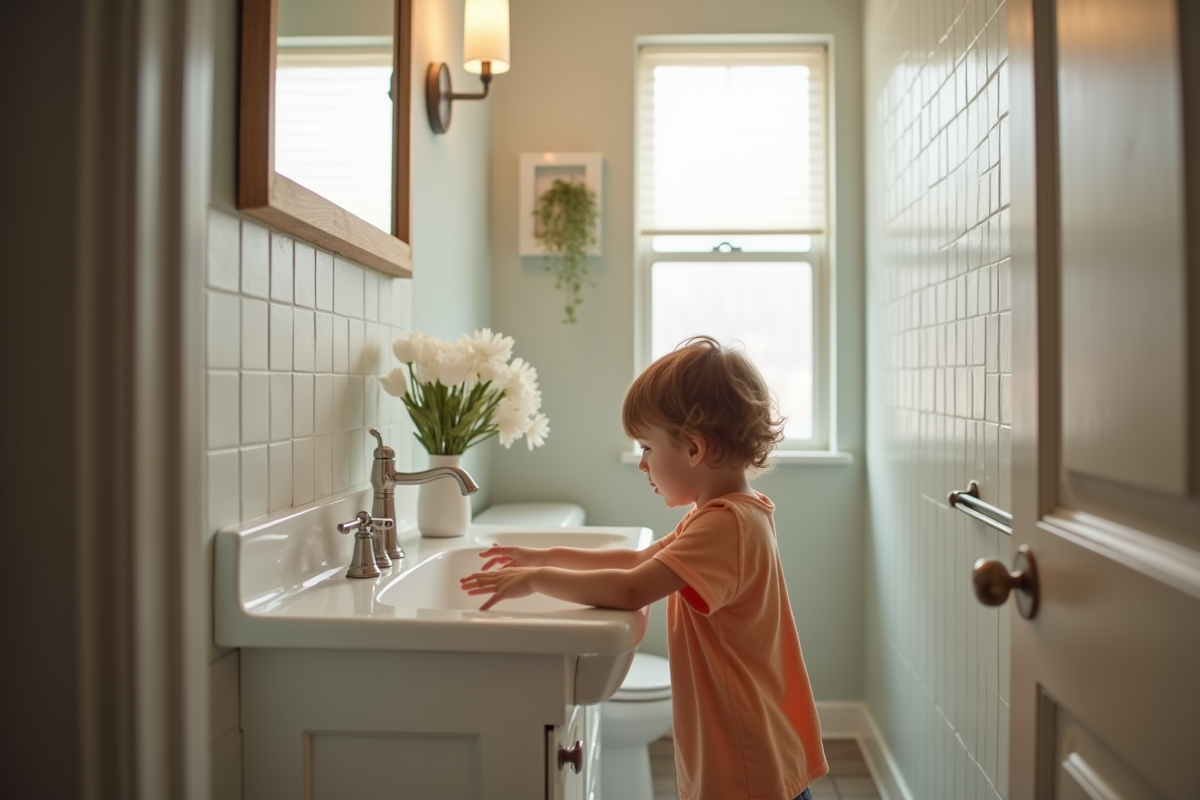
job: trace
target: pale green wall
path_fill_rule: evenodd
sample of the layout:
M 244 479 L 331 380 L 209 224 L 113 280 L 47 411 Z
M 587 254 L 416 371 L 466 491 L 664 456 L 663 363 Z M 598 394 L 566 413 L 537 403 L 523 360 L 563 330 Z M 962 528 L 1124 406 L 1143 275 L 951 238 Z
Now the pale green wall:
M 836 299 L 838 444 L 857 458 L 851 466 L 785 466 L 755 483 L 776 502 L 781 551 L 797 621 L 816 692 L 821 700 L 859 700 L 863 694 L 863 554 L 865 483 L 863 463 L 862 92 L 861 6 L 844 0 L 511 0 L 512 70 L 494 81 L 491 206 L 494 328 L 515 337 L 517 353 L 537 366 L 552 431 L 546 446 L 530 453 L 520 444 L 507 451 L 492 445 L 491 494 L 492 502 L 550 499 L 581 502 L 592 524 L 649 525 L 658 537 L 672 530 L 681 511 L 665 509 L 633 465 L 620 463 L 618 454 L 629 446 L 618 421 L 622 396 L 633 375 L 633 150 L 635 39 L 640 35 L 707 33 L 808 33 L 833 35 L 836 121 Z M 577 327 L 561 326 L 562 301 L 537 259 L 517 256 L 518 154 L 541 151 L 602 151 L 604 158 L 603 257 L 592 262 L 598 287 L 586 292 Z M 666 653 L 661 603 L 643 647 L 650 652 Z
M 411 128 L 414 274 L 413 283 L 414 328 L 448 339 L 488 325 L 492 314 L 491 245 L 489 239 L 490 142 L 493 107 L 489 102 L 457 102 L 453 107 L 450 129 L 444 134 L 433 134 L 425 111 L 424 80 L 429 63 L 444 61 L 450 66 L 455 92 L 478 92 L 478 78 L 461 70 L 463 0 L 414 0 L 413 64 L 414 90 Z M 483 488 L 472 498 L 476 512 L 488 504 L 491 491 L 489 449 L 476 447 L 465 455 L 464 464 Z M 414 446 L 414 467 L 425 467 L 423 449 Z

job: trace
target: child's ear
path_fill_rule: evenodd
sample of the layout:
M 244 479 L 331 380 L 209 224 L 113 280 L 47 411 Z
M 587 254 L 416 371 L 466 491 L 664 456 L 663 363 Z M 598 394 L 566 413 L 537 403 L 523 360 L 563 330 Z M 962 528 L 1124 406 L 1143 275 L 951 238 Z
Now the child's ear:
M 707 451 L 707 442 L 702 436 L 696 435 L 686 435 L 686 441 L 689 465 L 693 467 L 699 466 L 705 462 Z

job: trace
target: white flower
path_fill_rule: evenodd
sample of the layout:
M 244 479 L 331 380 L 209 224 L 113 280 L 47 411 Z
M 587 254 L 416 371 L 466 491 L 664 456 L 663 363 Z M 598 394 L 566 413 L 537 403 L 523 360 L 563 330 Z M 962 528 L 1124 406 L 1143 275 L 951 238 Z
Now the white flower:
M 408 336 L 397 339 L 393 344 L 393 351 L 398 361 L 405 364 L 411 364 L 416 358 L 416 340 L 422 335 L 418 332 L 412 332 Z
M 408 393 L 407 381 L 403 371 L 398 368 L 394 368 L 388 375 L 379 377 L 379 381 L 383 389 L 389 394 L 396 397 L 403 397 Z
M 434 383 L 440 379 L 438 356 L 447 347 L 434 337 L 421 334 L 413 334 L 413 367 L 416 380 L 421 383 Z
M 452 346 L 441 351 L 436 357 L 438 381 L 449 388 L 459 384 L 466 384 L 465 388 L 469 389 L 474 385 L 475 372 L 466 352 L 461 348 Z
M 500 402 L 496 412 L 496 421 L 500 443 L 507 448 L 527 431 L 531 423 L 528 413 L 518 405 L 506 398 Z
M 475 332 L 473 336 L 464 338 L 474 357 L 478 366 L 490 362 L 501 367 L 508 362 L 511 357 L 514 342 L 513 338 L 498 333 L 494 334 L 488 327 Z
M 550 433 L 550 429 L 547 416 L 539 412 L 533 419 L 528 429 L 525 434 L 527 439 L 528 448 L 532 451 L 535 447 L 539 447 L 543 445 L 546 437 Z
M 538 390 L 536 369 L 522 359 L 517 357 L 512 363 L 507 377 L 501 386 L 506 393 L 506 398 L 522 404 L 527 404 L 535 397 L 540 401 L 540 394 Z

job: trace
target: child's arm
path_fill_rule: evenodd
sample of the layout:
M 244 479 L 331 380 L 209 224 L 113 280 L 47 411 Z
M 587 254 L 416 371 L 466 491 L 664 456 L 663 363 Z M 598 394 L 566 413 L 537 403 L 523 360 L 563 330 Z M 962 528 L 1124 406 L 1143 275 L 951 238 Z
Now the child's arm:
M 481 570 L 485 571 L 497 567 L 556 567 L 572 570 L 620 569 L 627 570 L 635 568 L 650 558 L 660 548 L 656 542 L 641 550 L 623 549 L 590 549 L 565 547 L 539 548 L 526 548 L 495 545 L 480 553 L 481 558 L 487 559 Z
M 633 569 L 595 569 L 581 570 L 550 567 L 511 567 L 489 572 L 482 572 L 460 579 L 461 586 L 470 595 L 491 594 L 480 609 L 487 610 L 501 600 L 519 598 L 537 592 L 559 599 L 586 605 L 627 610 L 640 609 L 684 587 L 686 583 L 661 562 L 648 558 Z

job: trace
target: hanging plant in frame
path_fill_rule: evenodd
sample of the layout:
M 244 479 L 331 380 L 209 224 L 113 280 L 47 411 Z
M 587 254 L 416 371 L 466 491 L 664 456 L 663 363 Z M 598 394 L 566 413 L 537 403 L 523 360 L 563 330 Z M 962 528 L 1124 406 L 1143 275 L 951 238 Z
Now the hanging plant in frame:
M 537 223 L 535 237 L 545 250 L 544 268 L 555 277 L 555 288 L 565 294 L 563 324 L 576 324 L 576 309 L 582 302 L 582 290 L 585 284 L 595 286 L 589 276 L 588 248 L 596 243 L 595 224 L 599 214 L 596 193 L 584 183 L 572 180 L 555 179 L 549 188 L 538 197 L 533 214 Z

